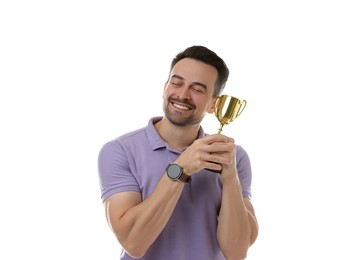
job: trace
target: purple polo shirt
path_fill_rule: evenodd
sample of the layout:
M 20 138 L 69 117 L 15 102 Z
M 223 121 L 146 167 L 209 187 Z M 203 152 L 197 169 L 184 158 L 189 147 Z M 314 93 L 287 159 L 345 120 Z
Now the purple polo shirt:
M 149 260 L 219 260 L 224 258 L 217 242 L 217 216 L 220 210 L 222 187 L 220 176 L 216 173 L 207 170 L 203 170 L 191 176 L 191 183 L 185 185 L 184 189 L 173 213 L 165 228 L 149 249 L 142 259 Z M 165 171 L 168 164 L 174 162 L 182 152 L 177 151 L 162 139 L 153 125 L 162 118 L 158 117 L 151 119 L 146 127 L 126 134 L 105 144 L 102 148 L 99 155 L 99 173 L 101 192 L 101 197 L 103 201 L 110 196 L 116 193 L 128 191 L 136 191 L 141 193 L 143 201 L 151 194 Z M 237 166 L 244 197 L 250 198 L 251 172 L 249 157 L 243 148 L 237 145 Z M 120 259 L 133 259 L 123 250 Z M 206 136 L 201 126 L 198 138 Z

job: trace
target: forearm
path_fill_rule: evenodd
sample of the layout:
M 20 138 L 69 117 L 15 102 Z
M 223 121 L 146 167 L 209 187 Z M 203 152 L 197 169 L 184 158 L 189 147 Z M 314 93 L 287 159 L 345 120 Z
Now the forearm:
M 124 215 L 119 217 L 119 220 L 113 222 L 115 223 L 113 229 L 119 241 L 129 254 L 135 257 L 143 256 L 147 250 L 163 230 L 167 223 L 177 203 L 185 184 L 179 182 L 171 181 L 165 174 L 163 176 L 155 189 L 149 197 L 144 201 L 128 210 Z
M 257 234 L 257 224 L 254 215 L 246 206 L 243 198 L 239 180 L 236 176 L 228 179 L 223 179 L 223 184 L 222 199 L 217 232 L 217 236 L 219 244 L 224 254 L 227 259 L 245 259 L 249 247 L 254 241 Z

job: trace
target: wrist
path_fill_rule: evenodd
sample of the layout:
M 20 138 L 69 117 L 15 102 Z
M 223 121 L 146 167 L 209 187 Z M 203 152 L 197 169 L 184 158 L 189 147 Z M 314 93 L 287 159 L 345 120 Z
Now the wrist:
M 225 182 L 229 182 L 240 181 L 238 177 L 237 171 L 236 170 L 231 172 L 227 171 L 224 171 L 223 169 L 221 176 L 223 183 Z
M 193 175 L 192 174 L 192 173 L 186 165 L 186 164 L 181 161 L 177 159 L 177 160 L 172 163 L 179 165 L 183 170 L 183 173 L 189 176 Z
M 166 173 L 169 178 L 174 181 L 180 181 L 185 183 L 189 183 L 190 181 L 190 176 L 185 173 L 183 167 L 180 165 L 176 163 L 171 163 L 167 166 L 166 171 Z

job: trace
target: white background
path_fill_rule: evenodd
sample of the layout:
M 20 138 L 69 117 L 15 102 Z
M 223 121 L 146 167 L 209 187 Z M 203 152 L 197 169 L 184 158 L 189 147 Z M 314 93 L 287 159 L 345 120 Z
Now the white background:
M 190 45 L 202 44 L 217 52 L 227 63 L 232 73 L 224 93 L 248 100 L 248 105 L 241 117 L 224 128 L 224 133 L 235 138 L 249 153 L 253 169 L 253 200 L 260 226 L 260 235 L 247 256 L 250 260 L 275 259 L 364 259 L 363 166 L 364 128 L 363 124 L 364 50 L 364 10 L 359 0 L 333 1 L 151 1 L 8 1 L 0 2 L 0 132 L 0 171 L 1 177 L 0 200 L 0 259 L 118 259 L 120 248 L 106 223 L 98 185 L 97 156 L 102 144 L 124 133 L 146 125 L 151 116 L 162 115 L 162 92 L 173 56 Z M 218 124 L 214 116 L 208 115 L 203 125 L 207 132 L 217 132 Z

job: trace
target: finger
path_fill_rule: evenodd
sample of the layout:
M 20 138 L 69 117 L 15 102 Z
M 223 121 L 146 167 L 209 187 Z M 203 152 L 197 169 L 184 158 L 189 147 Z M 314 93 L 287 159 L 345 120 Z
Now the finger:
M 235 143 L 235 142 L 234 138 L 230 137 L 220 134 L 218 134 L 224 136 L 226 138 L 227 142 Z
M 227 137 L 229 141 L 229 143 L 235 143 L 235 142 L 234 138 L 228 137 Z
M 212 170 L 218 172 L 220 172 L 222 169 L 222 165 L 219 163 L 211 161 L 210 161 L 205 165 L 207 165 L 205 169 Z
M 206 147 L 209 153 L 230 153 L 234 151 L 235 145 L 234 143 L 228 142 L 230 143 L 215 142 Z
M 209 144 L 211 144 L 215 142 L 229 142 L 229 140 L 226 136 L 219 134 L 214 134 L 212 135 L 208 135 L 205 137 L 205 141 Z
M 210 160 L 213 162 L 224 165 L 230 165 L 232 163 L 232 159 L 231 157 L 223 156 L 212 156 Z
M 215 162 L 221 164 L 230 164 L 232 161 L 232 155 L 233 155 L 230 151 L 228 152 L 223 151 L 225 152 L 216 152 L 208 154 L 204 159 L 204 161 L 210 161 Z

